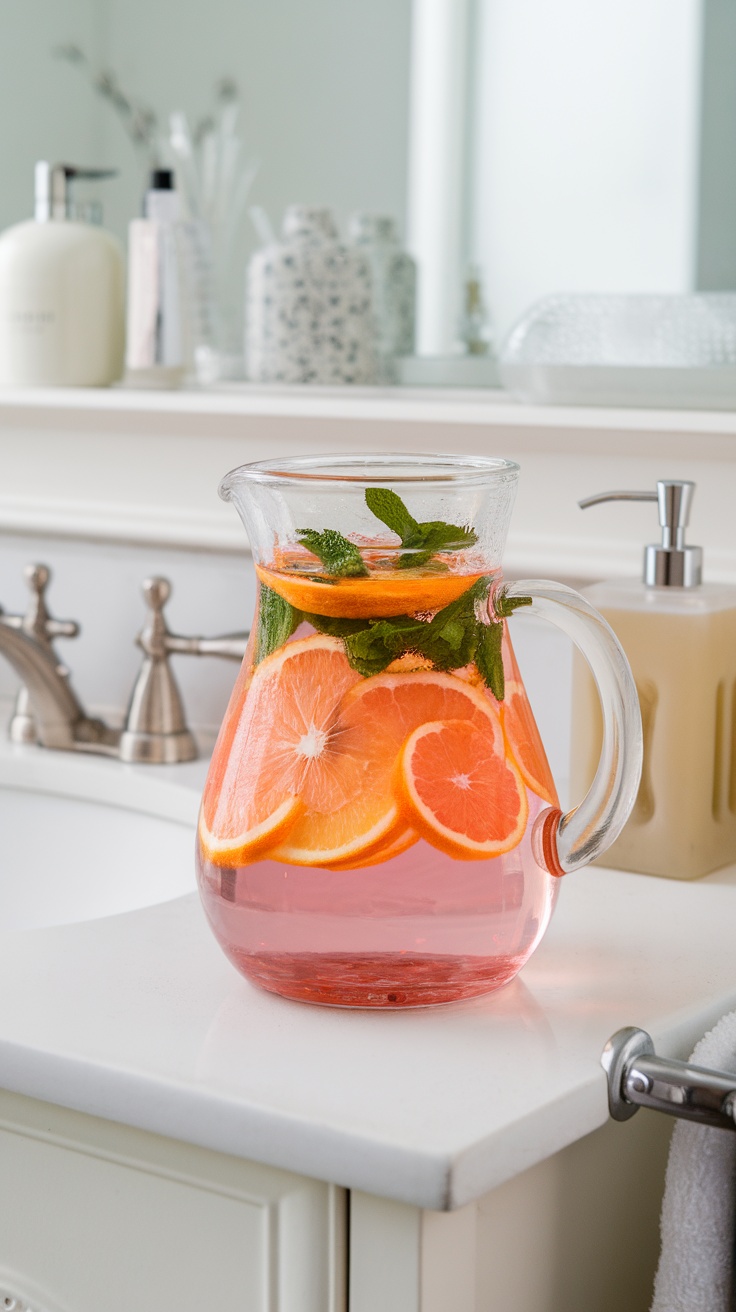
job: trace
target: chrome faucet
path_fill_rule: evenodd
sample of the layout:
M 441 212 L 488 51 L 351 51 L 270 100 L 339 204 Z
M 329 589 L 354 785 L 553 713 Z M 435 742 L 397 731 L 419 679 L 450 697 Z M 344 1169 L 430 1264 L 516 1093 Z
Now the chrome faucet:
M 16 742 L 36 742 L 44 748 L 102 754 L 128 762 L 171 763 L 193 760 L 198 755 L 195 740 L 187 727 L 182 700 L 169 660 L 171 653 L 218 656 L 241 661 L 249 634 L 239 633 L 216 638 L 184 637 L 170 633 L 163 612 L 172 590 L 168 580 L 156 576 L 145 580 L 142 591 L 149 611 L 137 641 L 145 656 L 134 686 L 123 729 L 116 728 L 86 714 L 73 689 L 68 671 L 54 650 L 54 638 L 78 636 L 79 626 L 73 621 L 56 621 L 49 613 L 44 596 L 52 575 L 45 565 L 31 565 L 23 572 L 32 596 L 25 616 L 9 615 L 0 610 L 0 650 L 23 682 L 9 727 L 9 736 Z

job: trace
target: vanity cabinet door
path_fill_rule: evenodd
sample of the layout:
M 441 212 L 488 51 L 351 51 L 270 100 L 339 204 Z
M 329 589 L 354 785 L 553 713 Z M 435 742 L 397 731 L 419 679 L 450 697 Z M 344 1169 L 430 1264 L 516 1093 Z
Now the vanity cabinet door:
M 223 1312 L 345 1312 L 345 1198 L 342 1190 L 292 1174 L 246 1162 L 12 1095 L 0 1094 L 0 1294 L 17 1298 L 38 1312 L 199 1312 L 208 1307 Z

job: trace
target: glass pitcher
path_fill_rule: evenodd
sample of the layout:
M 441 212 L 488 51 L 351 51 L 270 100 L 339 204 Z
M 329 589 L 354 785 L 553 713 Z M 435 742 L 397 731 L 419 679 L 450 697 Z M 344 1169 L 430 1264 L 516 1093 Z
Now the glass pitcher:
M 500 567 L 520 468 L 513 462 L 494 458 L 374 454 L 288 458 L 242 466 L 225 476 L 219 494 L 235 503 L 250 537 L 259 587 L 255 624 L 211 761 L 200 813 L 197 850 L 198 884 L 209 923 L 226 955 L 249 980 L 286 997 L 327 1005 L 397 1008 L 444 1003 L 490 992 L 514 977 L 538 945 L 550 920 L 561 876 L 595 859 L 615 840 L 633 807 L 641 769 L 641 728 L 637 696 L 625 656 L 608 624 L 580 595 L 558 583 L 534 580 L 504 584 Z M 551 621 L 577 642 L 598 684 L 605 728 L 601 761 L 589 793 L 576 809 L 564 815 L 510 642 L 509 618 L 520 607 Z

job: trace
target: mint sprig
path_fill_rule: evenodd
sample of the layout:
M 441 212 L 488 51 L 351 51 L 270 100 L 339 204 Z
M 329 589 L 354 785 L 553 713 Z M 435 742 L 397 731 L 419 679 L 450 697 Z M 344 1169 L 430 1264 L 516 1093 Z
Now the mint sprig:
M 254 664 L 258 665 L 265 658 L 285 643 L 295 630 L 301 619 L 301 614 L 276 592 L 265 584 L 261 583 L 259 588 L 258 623 L 254 655 Z
M 474 659 L 483 626 L 476 616 L 477 603 L 487 595 L 491 579 L 483 576 L 457 599 L 436 613 L 429 622 L 407 614 L 378 619 L 337 619 L 314 615 L 304 616 L 318 631 L 341 637 L 344 642 L 348 661 L 355 670 L 365 677 L 380 673 L 394 660 L 408 653 L 415 654 L 431 661 L 436 668 L 445 671 L 462 668 Z
M 496 621 L 481 626 L 475 657 L 476 665 L 484 681 L 498 701 L 503 701 L 505 696 L 505 678 L 502 654 L 503 620 L 511 617 L 517 608 L 532 604 L 532 599 L 529 595 L 513 598 L 508 597 L 506 588 L 502 588 L 495 595 L 493 605 Z
M 328 574 L 339 577 L 354 577 L 367 576 L 369 572 L 364 563 L 358 547 L 333 528 L 320 531 L 312 529 L 297 530 L 297 537 L 310 551 L 320 559 Z
M 461 549 L 477 543 L 477 535 L 474 530 L 442 521 L 417 522 L 396 492 L 388 488 L 372 487 L 365 490 L 365 502 L 373 514 L 400 538 L 404 552 L 397 561 L 398 568 L 410 568 L 424 565 L 441 549 Z
M 301 612 L 265 584 L 260 584 L 259 621 L 255 653 L 256 664 L 287 641 L 300 623 L 305 620 L 318 632 L 342 639 L 350 666 L 364 677 L 381 673 L 394 660 L 408 653 L 430 660 L 437 669 L 447 671 L 463 668 L 474 661 L 484 681 L 498 701 L 503 701 L 505 691 L 502 653 L 503 623 L 518 607 L 531 604 L 532 597 L 508 598 L 505 588 L 497 591 L 493 603 L 494 618 L 489 622 L 482 616 L 492 582 L 491 575 L 479 579 L 458 598 L 439 611 L 428 622 L 407 614 L 378 619 L 333 617 Z

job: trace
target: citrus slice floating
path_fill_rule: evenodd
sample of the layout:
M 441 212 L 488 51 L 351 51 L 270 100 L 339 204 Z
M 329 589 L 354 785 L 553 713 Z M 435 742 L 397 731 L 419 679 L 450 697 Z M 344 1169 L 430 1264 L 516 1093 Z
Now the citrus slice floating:
M 270 856 L 291 864 L 338 868 L 347 863 L 355 867 L 378 855 L 381 849 L 392 850 L 411 823 L 403 814 L 394 793 L 392 779 L 401 748 L 411 733 L 425 722 L 446 719 L 471 720 L 493 743 L 496 750 L 503 754 L 503 737 L 499 717 L 481 690 L 449 674 L 432 670 L 379 675 L 360 680 L 345 694 L 324 749 L 324 769 L 344 786 L 344 805 L 329 805 L 313 790 L 308 806 Z
M 258 564 L 256 570 L 260 581 L 281 596 L 295 608 L 304 612 L 339 618 L 384 618 L 402 614 L 438 611 L 458 598 L 482 577 L 482 573 L 461 574 L 411 570 L 375 570 L 366 577 L 338 578 L 325 582 L 307 575 L 272 569 Z
M 331 868 L 337 870 L 351 870 L 384 863 L 406 851 L 418 841 L 419 836 L 414 830 L 404 829 L 394 838 L 390 838 L 384 843 L 355 859 L 335 863 Z
M 525 782 L 532 792 L 555 807 L 560 806 L 555 784 L 538 728 L 523 685 L 520 681 L 507 681 L 504 701 L 501 705 L 501 722 L 510 752 Z
M 204 855 L 217 865 L 236 867 L 259 858 L 285 836 L 304 809 L 318 806 L 327 811 L 342 808 L 359 783 L 354 771 L 336 772 L 333 754 L 327 750 L 335 724 L 337 707 L 344 695 L 361 677 L 349 667 L 340 639 L 318 635 L 288 643 L 257 666 L 249 683 L 238 681 L 216 746 L 201 809 L 199 831 Z
M 523 837 L 528 817 L 528 803 L 524 783 L 517 769 L 504 755 L 504 744 L 473 722 L 466 720 L 450 720 L 424 724 L 409 737 L 402 751 L 396 776 L 396 785 L 409 823 L 433 845 L 457 859 L 470 860 L 497 857 L 515 848 Z

